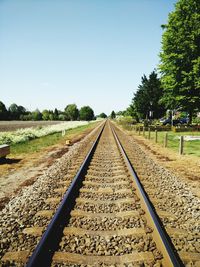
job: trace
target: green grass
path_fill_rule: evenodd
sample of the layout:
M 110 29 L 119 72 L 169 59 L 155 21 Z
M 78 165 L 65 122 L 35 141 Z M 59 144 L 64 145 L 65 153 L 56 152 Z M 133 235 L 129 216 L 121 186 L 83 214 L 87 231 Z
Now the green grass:
M 200 132 L 175 132 L 169 131 L 168 134 L 168 138 L 167 147 L 178 153 L 179 151 L 179 142 L 180 142 L 178 137 L 183 136 L 189 135 L 190 136 L 194 135 L 196 136 L 200 136 Z M 184 154 L 190 155 L 194 155 L 200 157 L 200 140 L 195 140 L 197 141 L 184 141 Z M 158 143 L 162 146 L 164 146 L 164 139 L 166 132 L 158 132 Z M 155 132 L 151 132 L 151 138 L 152 142 L 155 142 Z M 147 139 L 148 137 L 148 132 L 145 132 L 145 135 Z M 141 134 L 142 136 L 142 131 Z
M 71 136 L 71 135 L 80 134 L 87 129 L 90 129 L 94 127 L 94 124 L 96 124 L 96 122 L 90 124 L 76 127 L 76 128 L 66 130 L 66 135 L 64 136 L 63 137 L 61 133 L 56 133 L 42 137 L 32 140 L 23 143 L 15 144 L 11 145 L 10 149 L 12 155 L 25 154 L 27 154 L 41 151 L 44 148 L 54 145 L 58 143 L 64 143 L 67 139 L 67 138 Z

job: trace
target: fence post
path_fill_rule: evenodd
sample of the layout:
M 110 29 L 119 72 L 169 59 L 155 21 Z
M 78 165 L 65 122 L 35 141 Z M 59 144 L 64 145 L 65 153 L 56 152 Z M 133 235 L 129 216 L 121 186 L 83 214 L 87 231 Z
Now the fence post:
M 158 139 L 157 129 L 156 131 L 155 129 L 155 143 L 157 143 Z
M 179 155 L 182 155 L 183 153 L 184 139 L 184 137 L 182 136 L 180 136 L 179 150 Z
M 143 136 L 145 136 L 145 127 L 143 125 Z
M 148 138 L 150 141 L 150 133 L 151 135 L 150 126 L 148 129 Z
M 164 140 L 164 147 L 167 147 L 168 137 L 168 133 L 165 133 Z
M 140 125 L 139 127 L 139 132 L 138 132 L 140 136 Z

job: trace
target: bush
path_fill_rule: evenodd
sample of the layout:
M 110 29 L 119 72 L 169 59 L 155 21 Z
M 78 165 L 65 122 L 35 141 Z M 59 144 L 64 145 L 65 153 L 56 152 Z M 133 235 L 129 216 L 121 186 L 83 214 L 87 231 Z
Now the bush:
M 193 119 L 192 122 L 192 123 L 196 124 L 200 124 L 200 117 L 197 117 Z

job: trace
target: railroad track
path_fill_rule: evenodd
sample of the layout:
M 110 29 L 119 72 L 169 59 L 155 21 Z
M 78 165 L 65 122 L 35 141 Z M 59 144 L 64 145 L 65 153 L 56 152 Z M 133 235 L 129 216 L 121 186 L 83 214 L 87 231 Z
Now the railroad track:
M 100 133 L 66 193 L 50 224 L 30 259 L 27 264 L 28 267 L 37 266 L 156 266 L 184 266 L 173 246 L 160 221 L 146 195 L 141 184 L 133 170 L 122 146 L 114 130 L 108 121 Z M 42 227 L 31 227 L 26 231 L 35 235 L 42 232 Z M 59 202 L 59 198 L 47 199 L 50 208 Z M 40 212 L 41 217 L 51 213 L 51 210 L 45 210 Z M 56 191 L 63 192 L 67 189 L 62 186 Z M 9 259 L 9 253 L 4 256 L 5 261 Z M 23 251 L 21 255 L 27 258 L 26 251 Z

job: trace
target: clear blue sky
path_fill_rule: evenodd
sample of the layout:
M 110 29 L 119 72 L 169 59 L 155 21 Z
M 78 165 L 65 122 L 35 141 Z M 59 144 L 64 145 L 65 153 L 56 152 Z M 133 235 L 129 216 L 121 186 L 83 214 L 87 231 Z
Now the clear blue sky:
M 161 46 L 161 40 L 162 30 L 160 25 L 166 23 L 168 14 L 174 9 L 175 0 L 0 0 L 0 99 L 7 106 L 13 103 L 24 106 L 30 110 L 41 109 L 52 109 L 56 107 L 62 110 L 68 103 L 76 103 L 79 108 L 84 105 L 90 105 L 96 113 L 105 112 L 109 115 L 112 110 L 123 110 L 130 104 L 132 97 L 140 82 L 143 74 L 149 75 L 159 62 L 159 53 Z

